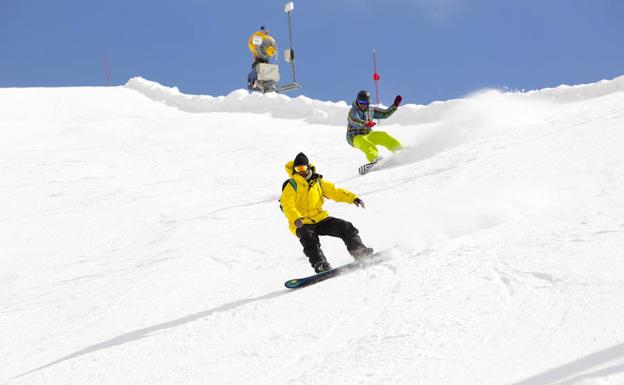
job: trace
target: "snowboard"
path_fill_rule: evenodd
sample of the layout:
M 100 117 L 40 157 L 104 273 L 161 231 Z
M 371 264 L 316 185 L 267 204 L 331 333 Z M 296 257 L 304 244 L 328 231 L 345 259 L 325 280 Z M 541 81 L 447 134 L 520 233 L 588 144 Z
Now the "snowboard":
M 379 157 L 376 162 L 368 163 L 361 166 L 359 166 L 358 171 L 360 175 L 364 175 L 368 173 L 375 168 L 376 168 L 380 167 L 383 162 L 383 158 Z
M 376 252 L 368 256 L 362 257 L 355 261 L 332 269 L 324 272 L 301 278 L 292 279 L 285 282 L 285 287 L 291 289 L 296 289 L 311 285 L 337 276 L 363 267 L 382 262 L 381 256 L 384 251 Z

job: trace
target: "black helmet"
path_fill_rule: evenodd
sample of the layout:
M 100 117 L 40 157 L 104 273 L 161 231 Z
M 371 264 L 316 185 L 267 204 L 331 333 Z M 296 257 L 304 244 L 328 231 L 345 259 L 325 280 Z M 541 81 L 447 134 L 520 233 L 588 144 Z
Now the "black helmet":
M 370 103 L 370 93 L 366 90 L 362 90 L 358 92 L 356 99 L 356 101 L 365 101 L 368 103 Z

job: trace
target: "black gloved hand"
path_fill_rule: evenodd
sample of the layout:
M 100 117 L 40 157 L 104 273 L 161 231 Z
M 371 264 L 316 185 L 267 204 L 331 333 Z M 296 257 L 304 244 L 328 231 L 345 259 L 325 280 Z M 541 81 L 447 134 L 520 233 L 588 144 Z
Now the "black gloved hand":
M 301 218 L 298 218 L 294 223 L 297 229 L 301 229 L 304 225 Z
M 394 102 L 393 103 L 394 106 L 398 107 L 402 101 L 402 97 L 401 95 L 397 95 L 395 98 Z
M 360 207 L 365 208 L 365 204 L 364 203 L 360 198 L 356 198 L 353 202 L 356 206 Z

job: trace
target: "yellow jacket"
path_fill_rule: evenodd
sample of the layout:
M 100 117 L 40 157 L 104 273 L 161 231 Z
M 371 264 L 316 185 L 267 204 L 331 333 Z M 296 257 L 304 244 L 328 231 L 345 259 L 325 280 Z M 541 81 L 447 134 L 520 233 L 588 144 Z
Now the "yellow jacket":
M 284 213 L 288 221 L 290 231 L 296 235 L 296 227 L 294 222 L 301 217 L 304 224 L 311 224 L 319 222 L 329 216 L 328 212 L 323 209 L 324 197 L 338 202 L 351 203 L 357 198 L 357 195 L 344 189 L 335 187 L 333 183 L 324 180 L 322 176 L 317 174 L 314 165 L 310 166 L 313 173 L 312 178 L 308 181 L 293 170 L 294 159 L 285 164 L 285 170 L 288 175 L 294 182 L 295 188 L 292 183 L 287 183 L 281 194 L 280 202 Z

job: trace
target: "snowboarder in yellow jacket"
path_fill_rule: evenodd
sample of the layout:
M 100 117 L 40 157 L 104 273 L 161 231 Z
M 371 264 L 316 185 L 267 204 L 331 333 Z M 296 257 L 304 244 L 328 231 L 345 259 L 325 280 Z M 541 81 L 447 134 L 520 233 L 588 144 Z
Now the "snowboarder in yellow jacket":
M 317 273 L 330 270 L 331 266 L 324 255 L 320 247 L 319 235 L 325 235 L 342 238 L 350 254 L 355 258 L 372 254 L 373 250 L 364 246 L 356 228 L 350 222 L 330 216 L 323 208 L 325 198 L 358 206 L 365 208 L 364 202 L 353 193 L 344 189 L 337 187 L 332 183 L 323 179 L 322 175 L 317 174 L 315 166 L 309 163 L 307 156 L 300 152 L 296 157 L 285 165 L 285 169 L 290 179 L 284 182 L 280 202 L 284 213 L 288 221 L 290 231 L 298 237 L 304 249 L 304 253 L 308 258 L 311 265 Z

